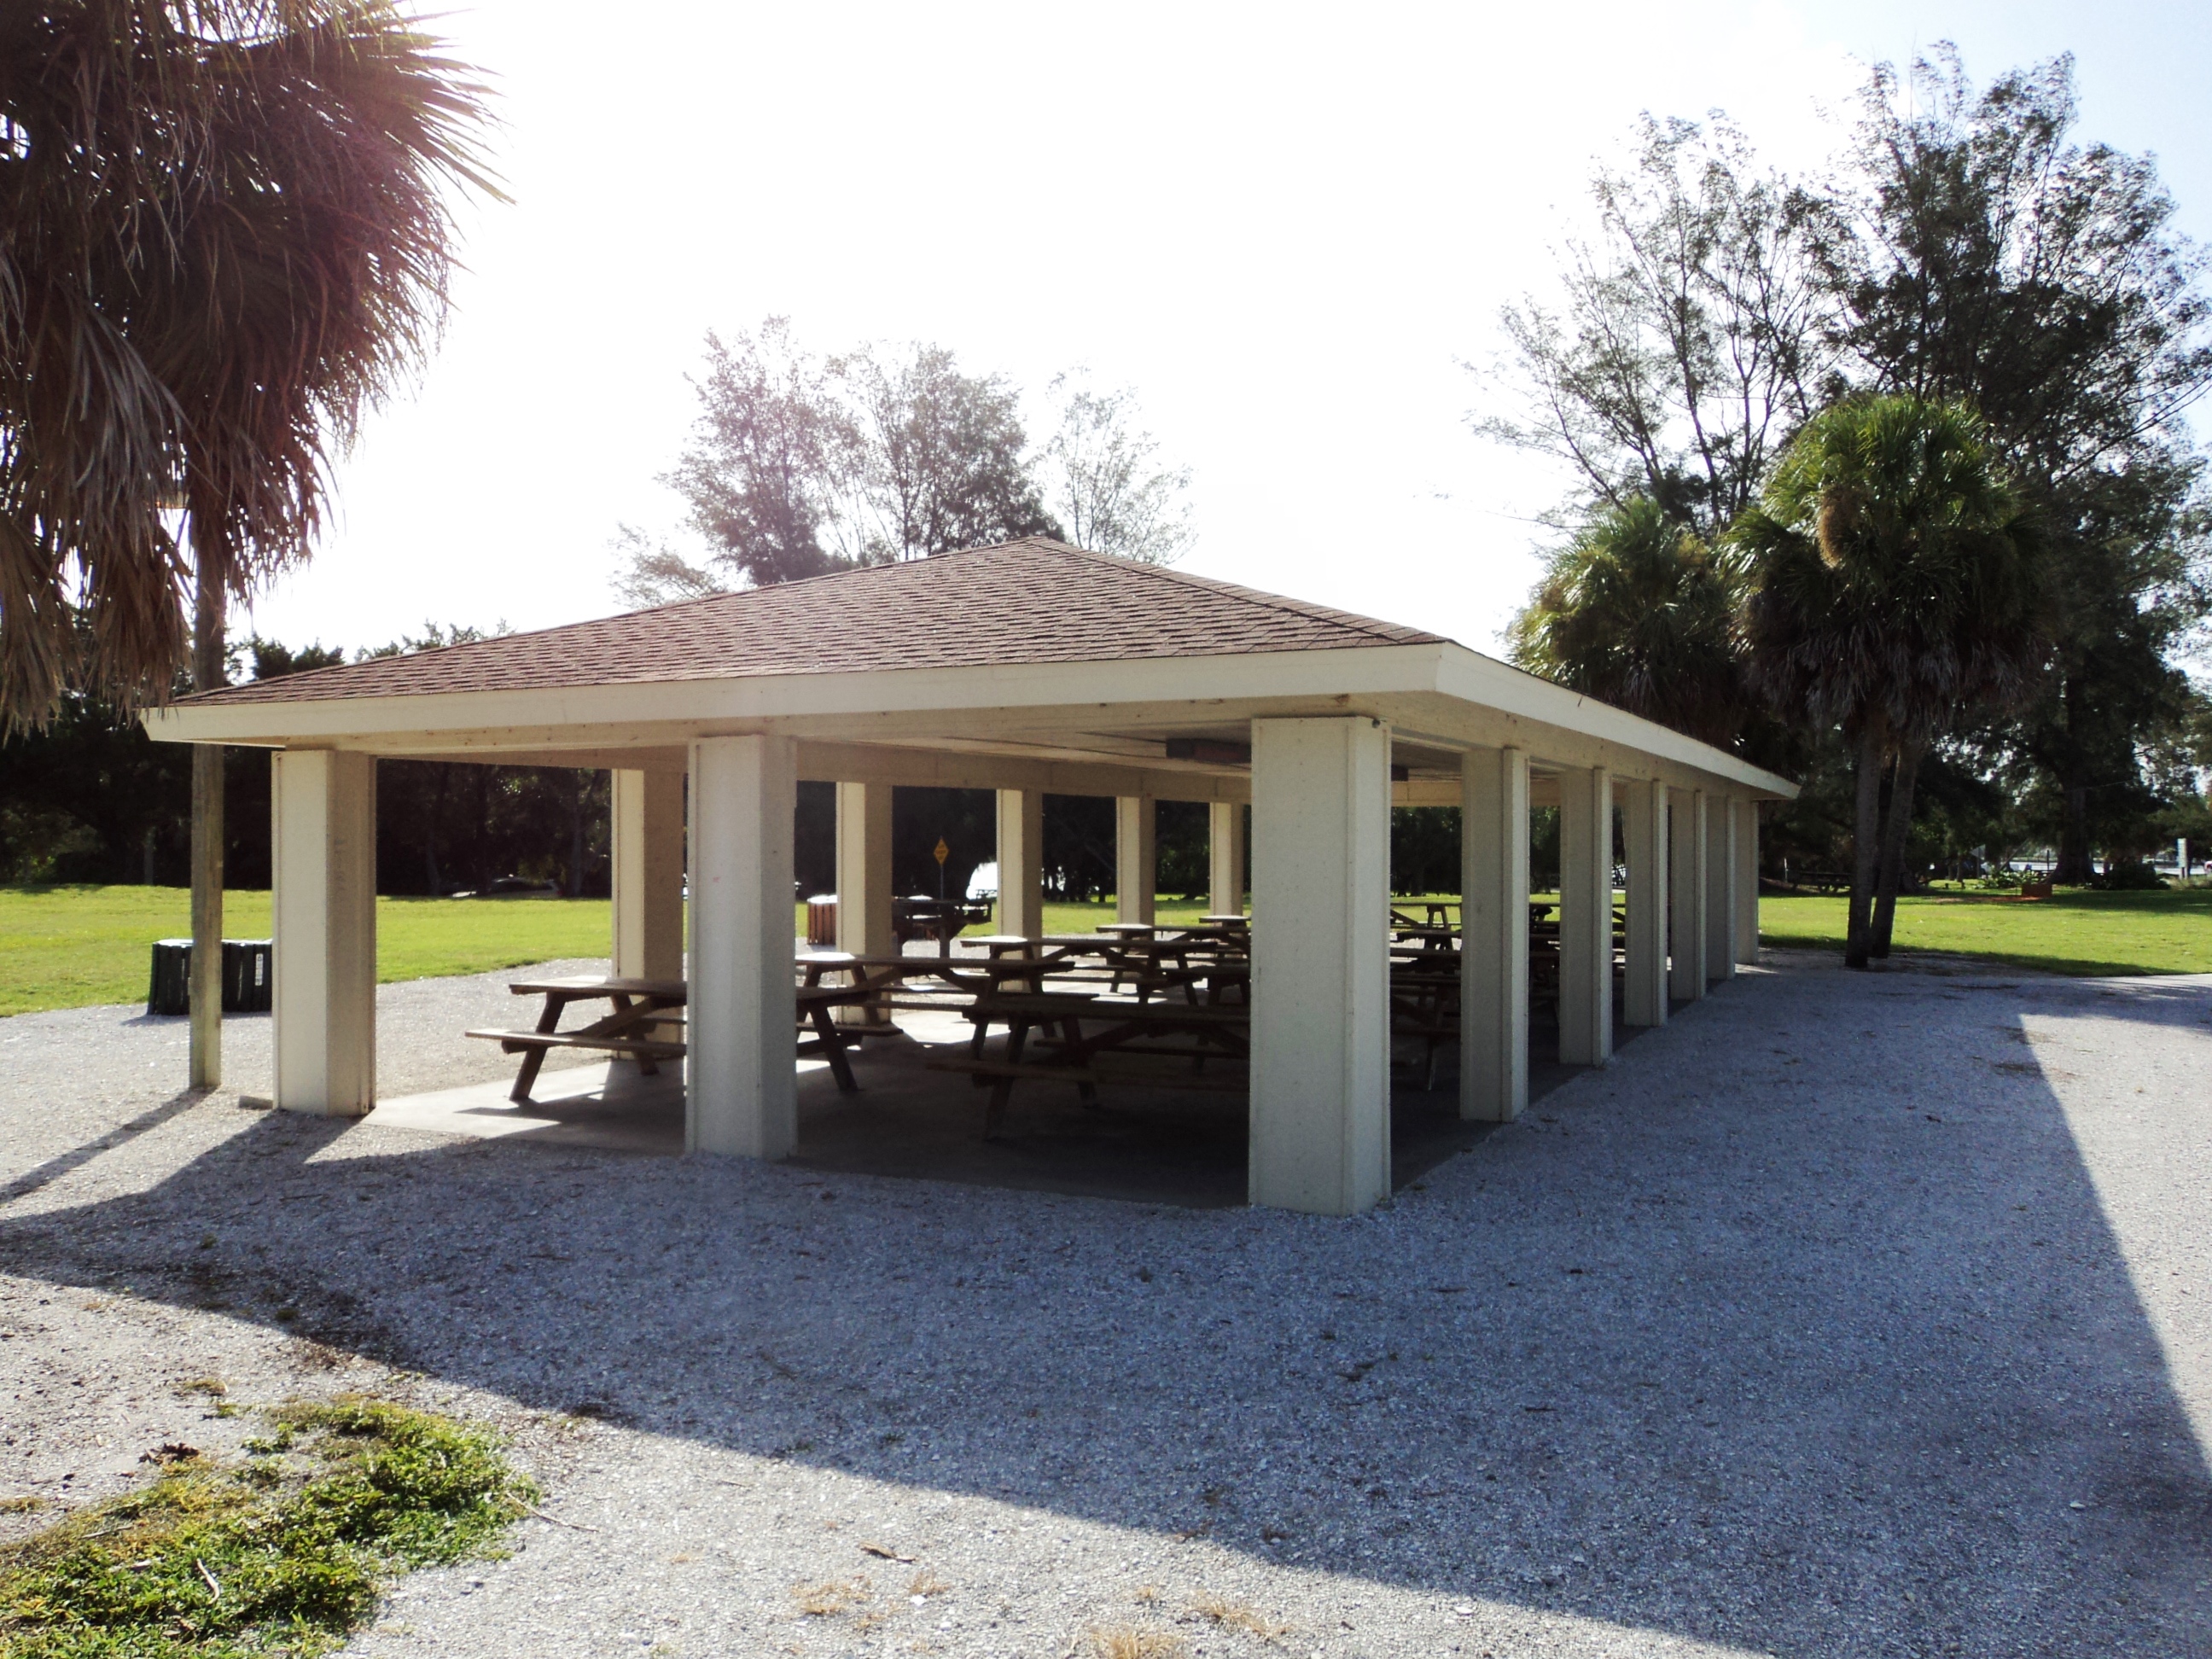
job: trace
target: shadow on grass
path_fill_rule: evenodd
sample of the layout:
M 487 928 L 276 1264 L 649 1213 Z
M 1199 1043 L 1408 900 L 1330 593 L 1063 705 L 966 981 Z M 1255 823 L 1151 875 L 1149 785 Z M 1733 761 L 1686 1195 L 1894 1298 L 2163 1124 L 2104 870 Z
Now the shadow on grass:
M 349 1142 L 345 1123 L 263 1115 L 147 1193 L 0 1221 L 0 1258 L 12 1273 L 273 1318 L 281 1301 L 318 1340 L 550 1409 L 582 1408 L 653 1433 L 1166 1534 L 1198 1529 L 1259 1559 L 1820 1659 L 1875 1653 L 2201 1655 L 2212 1480 L 2062 1106 L 2021 1042 L 2029 1016 L 2052 1009 L 2197 1030 L 2212 1006 L 2201 984 L 2099 999 L 2093 988 L 1968 978 L 1917 985 L 1809 971 L 1740 980 L 1437 1171 L 1389 1212 L 1351 1221 L 958 1188 L 718 1160 L 651 1160 L 481 1143 Z M 1911 997 L 1912 1019 L 1869 1076 L 1865 1044 L 1894 997 Z M 176 1267 L 202 1231 L 220 1237 L 207 1272 Z

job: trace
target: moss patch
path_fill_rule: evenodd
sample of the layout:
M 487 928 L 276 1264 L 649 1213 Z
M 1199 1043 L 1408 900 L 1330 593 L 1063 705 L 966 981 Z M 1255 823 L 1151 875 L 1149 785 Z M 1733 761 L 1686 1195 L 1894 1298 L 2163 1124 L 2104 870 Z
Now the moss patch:
M 181 1447 L 163 1449 L 175 1458 L 146 1489 L 76 1511 L 52 1528 L 0 1553 L 0 1653 L 10 1659 L 208 1659 L 276 1653 L 309 1656 L 328 1652 L 373 1614 L 383 1580 L 414 1568 L 498 1554 L 499 1535 L 537 1497 L 535 1486 L 508 1467 L 493 1435 L 442 1418 L 367 1398 L 343 1398 L 326 1404 L 291 1404 L 270 1411 L 273 1433 L 250 1443 L 244 1465 L 221 1467 Z

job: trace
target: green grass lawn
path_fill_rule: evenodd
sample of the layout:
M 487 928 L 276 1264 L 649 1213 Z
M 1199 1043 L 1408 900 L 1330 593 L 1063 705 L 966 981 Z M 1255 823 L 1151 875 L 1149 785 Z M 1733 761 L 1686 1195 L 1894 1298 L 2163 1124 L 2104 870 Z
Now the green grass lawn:
M 2062 892 L 2050 901 L 2024 902 L 1990 894 L 1947 892 L 1900 899 L 1895 940 L 1899 949 L 1972 955 L 2066 974 L 2212 972 L 2212 886 L 2159 893 Z M 0 1016 L 58 1008 L 143 1000 L 148 987 L 150 941 L 189 933 L 188 893 L 181 888 L 75 885 L 0 888 Z M 384 981 L 490 971 L 559 957 L 605 956 L 610 949 L 611 909 L 605 899 L 471 901 L 383 897 L 379 902 L 379 979 Z M 1845 902 L 1840 896 L 1763 898 L 1761 937 L 1771 945 L 1841 950 Z M 235 939 L 268 936 L 270 896 L 264 890 L 226 895 L 226 934 Z M 1044 922 L 1048 933 L 1084 933 L 1115 917 L 1111 902 L 1047 905 Z M 1204 902 L 1161 902 L 1155 914 L 1163 924 L 1192 924 L 1207 908 Z
M 143 1001 L 149 988 L 151 941 L 189 934 L 189 895 L 185 889 L 137 886 L 0 886 L 0 1016 L 72 1006 Z M 559 957 L 605 956 L 611 949 L 611 908 L 608 900 L 530 899 L 476 901 L 385 897 L 378 901 L 379 978 L 384 981 L 488 971 Z M 270 932 L 270 894 L 264 890 L 226 893 L 225 933 L 230 938 L 265 938 Z
M 1893 939 L 1897 949 L 1976 956 L 2058 973 L 2092 975 L 2212 972 L 2212 886 L 2154 892 L 2061 891 L 2048 900 L 2027 901 L 1968 890 L 1900 897 Z M 1760 938 L 1769 945 L 1842 950 L 1847 902 L 1842 896 L 1764 896 L 1760 902 Z

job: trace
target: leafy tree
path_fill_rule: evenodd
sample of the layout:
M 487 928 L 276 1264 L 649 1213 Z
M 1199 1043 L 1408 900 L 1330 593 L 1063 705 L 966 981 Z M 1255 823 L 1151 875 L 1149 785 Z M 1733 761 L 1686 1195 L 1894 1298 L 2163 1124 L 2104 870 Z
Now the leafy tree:
M 1814 418 L 1782 456 L 1758 502 L 1741 517 L 1732 537 L 1754 572 L 1747 621 L 1753 675 L 1779 708 L 1816 728 L 1840 725 L 1855 750 L 1854 860 L 1845 962 L 1856 968 L 1886 950 L 1918 769 L 1929 747 L 1978 712 L 2017 701 L 2033 683 L 2047 653 L 2041 548 L 1976 418 L 1959 407 L 1895 395 L 1850 400 Z M 1881 784 L 1893 761 L 1892 796 L 1885 822 Z
M 2183 411 L 2212 384 L 2212 330 L 2200 253 L 2172 228 L 2173 208 L 2151 160 L 2076 141 L 2071 59 L 2061 58 L 1974 88 L 1951 48 L 1926 61 L 1874 71 L 1836 164 L 1808 184 L 1758 171 L 1748 144 L 1729 126 L 1644 121 L 1635 164 L 1597 176 L 1598 236 L 1566 248 L 1560 301 L 1508 310 L 1509 384 L 1528 413 L 1479 422 L 1485 433 L 1561 459 L 1577 481 L 1556 518 L 1575 526 L 1642 494 L 1712 538 L 1743 509 L 1778 445 L 1817 410 L 1854 392 L 1894 392 L 1973 408 L 2050 547 L 2057 638 L 2050 671 L 2028 704 L 1963 738 L 1958 760 L 1976 764 L 2059 842 L 2062 879 L 2087 879 L 2093 848 L 2142 843 L 2161 799 L 2146 748 L 2191 696 L 2180 659 L 2212 608 L 2212 515 Z M 1828 739 L 1806 731 L 1809 756 Z
M 708 551 L 697 560 L 624 527 L 616 541 L 625 564 L 614 586 L 626 603 L 647 605 L 1037 534 L 1073 538 L 1079 545 L 1159 563 L 1179 555 L 1190 533 L 1181 500 L 1189 473 L 1157 465 L 1157 442 L 1134 427 L 1135 399 L 1127 391 L 1095 394 L 1065 375 L 1054 380 L 1060 423 L 1042 451 L 1031 452 L 1017 392 L 1001 376 L 964 374 L 951 353 L 936 345 L 865 346 L 834 357 L 817 358 L 795 343 L 787 319 L 769 318 L 756 334 L 708 337 L 706 372 L 696 383 L 701 408 L 690 443 L 664 481 L 685 501 L 687 528 Z
M 1555 307 L 1530 298 L 1503 313 L 1510 362 L 1490 376 L 1529 412 L 1520 420 L 1492 415 L 1474 422 L 1481 434 L 1563 462 L 1576 481 L 1559 522 L 1574 524 L 1645 497 L 1709 540 L 1717 538 L 1753 498 L 1778 444 L 1821 404 L 1828 359 L 1825 325 L 1830 306 L 1802 234 L 1808 199 L 1778 176 L 1759 173 L 1745 137 L 1723 119 L 1711 128 L 1644 116 L 1629 170 L 1600 170 L 1591 184 L 1599 222 L 1595 241 L 1571 240 L 1562 252 L 1562 295 Z
M 2212 383 L 2212 319 L 2200 254 L 2172 228 L 2173 206 L 2151 160 L 2070 140 L 2076 116 L 2070 58 L 2006 75 L 1978 93 L 1948 46 L 1902 76 L 1885 66 L 1873 75 L 1844 167 L 1825 191 L 1826 211 L 1809 219 L 1808 248 L 1837 303 L 1832 339 L 1855 382 L 1923 398 L 1962 400 L 1979 411 L 2021 492 L 2054 544 L 2059 633 L 2054 670 L 2035 704 L 1996 737 L 1992 755 L 2015 747 L 2050 778 L 2063 800 L 2058 878 L 2087 880 L 2096 832 L 2123 836 L 2154 798 L 2143 786 L 2138 750 L 2145 733 L 2185 708 L 2190 689 L 2172 654 L 2212 605 L 2201 466 L 2180 416 Z
M 69 680 L 88 676 L 122 708 L 166 696 L 185 655 L 181 596 L 186 561 L 162 514 L 180 505 L 193 588 L 192 681 L 202 690 L 222 681 L 227 603 L 307 552 L 320 519 L 327 458 L 372 404 L 424 356 L 443 315 L 453 237 L 453 182 L 495 193 L 475 148 L 483 91 L 389 0 L 62 0 L 8 11 L 0 27 L 0 716 L 11 726 L 43 720 Z M 195 1001 L 191 1072 L 196 1085 L 219 1081 L 219 1019 L 213 1007 L 222 914 L 222 750 L 204 745 L 193 755 Z M 71 658 L 70 617 L 80 605 L 91 614 L 89 657 Z
M 1728 562 L 1650 496 L 1638 495 L 1600 510 L 1586 529 L 1555 553 L 1530 603 L 1516 618 L 1510 634 L 1510 659 L 1522 668 L 1717 744 L 1732 746 L 1745 729 L 1751 699 L 1743 678 L 1735 631 L 1736 580 Z
M 1184 496 L 1191 483 L 1191 469 L 1158 466 L 1158 445 L 1150 434 L 1135 429 L 1136 405 L 1133 392 L 1126 388 L 1102 393 L 1091 391 L 1079 372 L 1056 375 L 1048 389 L 1059 408 L 1059 425 L 1044 447 L 1042 467 L 1045 500 L 1072 544 L 1148 563 L 1171 564 L 1188 548 L 1193 534 Z

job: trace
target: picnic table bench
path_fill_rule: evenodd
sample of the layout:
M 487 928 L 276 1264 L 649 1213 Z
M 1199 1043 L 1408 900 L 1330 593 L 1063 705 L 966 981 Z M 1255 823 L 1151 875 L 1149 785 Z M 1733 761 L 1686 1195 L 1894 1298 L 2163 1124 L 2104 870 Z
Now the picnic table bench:
M 514 995 L 543 995 L 545 1003 L 534 1030 L 471 1029 L 468 1037 L 500 1042 L 503 1053 L 525 1055 L 509 1098 L 526 1104 L 546 1054 L 556 1048 L 591 1048 L 633 1058 L 645 1075 L 655 1074 L 660 1060 L 683 1058 L 686 1046 L 681 1039 L 653 1036 L 654 1031 L 684 1025 L 687 988 L 684 981 L 579 975 L 547 980 L 510 982 Z M 557 1030 L 562 1015 L 574 1002 L 611 1001 L 613 1012 L 582 1027 L 564 1032 Z
M 556 1049 L 590 1049 L 632 1059 L 644 1075 L 656 1074 L 660 1061 L 683 1059 L 688 1049 L 683 1038 L 657 1034 L 686 1028 L 688 988 L 686 981 L 581 975 L 510 982 L 511 994 L 545 998 L 534 1030 L 471 1029 L 468 1037 L 498 1042 L 503 1053 L 524 1055 L 509 1099 L 527 1105 L 546 1054 Z M 823 984 L 823 974 L 856 967 L 858 959 L 830 952 L 800 961 L 806 981 L 794 988 L 798 1018 L 808 1033 L 797 1040 L 796 1055 L 826 1059 L 842 1093 L 859 1089 L 849 1062 L 851 1030 L 836 1024 L 832 1012 L 840 1006 L 863 1005 L 881 992 L 881 981 L 856 970 L 849 985 Z M 559 1030 L 561 1018 L 574 1003 L 612 1002 L 612 1012 L 580 1028 Z

